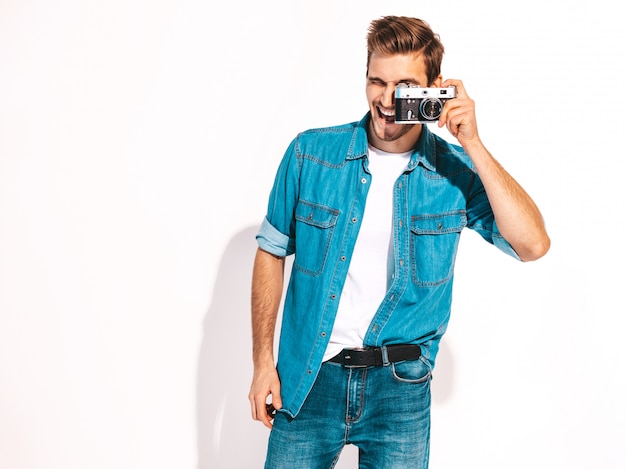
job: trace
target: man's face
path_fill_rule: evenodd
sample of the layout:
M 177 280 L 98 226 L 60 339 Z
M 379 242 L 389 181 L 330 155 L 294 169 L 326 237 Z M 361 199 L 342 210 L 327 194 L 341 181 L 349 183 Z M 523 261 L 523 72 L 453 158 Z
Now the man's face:
M 417 54 L 403 55 L 389 55 L 385 56 L 373 53 L 370 58 L 366 86 L 366 93 L 371 113 L 371 119 L 368 131 L 369 143 L 381 150 L 395 153 L 408 151 L 414 146 L 421 132 L 421 124 L 395 124 L 395 87 L 400 83 L 407 83 L 424 87 L 429 86 L 427 79 L 426 67 L 422 56 Z M 430 86 L 439 86 L 442 77 L 440 77 Z

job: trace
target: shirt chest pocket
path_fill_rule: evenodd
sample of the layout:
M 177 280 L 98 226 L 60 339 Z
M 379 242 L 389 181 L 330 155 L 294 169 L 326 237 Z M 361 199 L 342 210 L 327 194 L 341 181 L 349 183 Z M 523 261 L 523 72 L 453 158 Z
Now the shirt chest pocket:
M 411 221 L 410 249 L 411 257 L 411 268 L 413 282 L 420 286 L 428 287 L 437 285 L 447 281 L 453 276 L 455 258 L 462 229 L 468 224 L 465 211 L 459 210 L 436 214 L 428 214 L 412 216 Z
M 296 224 L 296 232 L 295 236 L 296 246 L 294 262 L 294 267 L 307 274 L 315 276 L 320 274 L 323 270 L 326 262 L 338 216 L 340 211 L 322 205 L 300 200 L 296 208 L 295 218 Z

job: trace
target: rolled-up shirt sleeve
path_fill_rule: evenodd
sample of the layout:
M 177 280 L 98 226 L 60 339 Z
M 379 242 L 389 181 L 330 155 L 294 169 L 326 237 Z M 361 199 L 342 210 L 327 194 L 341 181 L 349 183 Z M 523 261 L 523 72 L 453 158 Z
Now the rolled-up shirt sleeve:
M 284 257 L 294 253 L 294 241 L 282 233 L 271 225 L 271 224 L 266 217 L 262 223 L 256 236 L 257 242 L 260 248 L 276 256 Z
M 276 256 L 284 257 L 295 253 L 295 225 L 294 214 L 298 199 L 300 168 L 297 153 L 297 137 L 291 143 L 286 151 L 278 168 L 269 198 L 267 213 L 256 236 L 257 242 L 260 248 Z
M 478 233 L 487 241 L 505 253 L 518 260 L 520 260 L 518 255 L 507 240 L 501 234 L 496 224 L 494 215 L 482 182 L 476 174 L 474 181 L 467 209 L 468 223 L 468 227 Z
M 494 220 L 492 227 L 491 236 L 491 240 L 494 246 L 495 246 L 503 252 L 518 260 L 521 260 L 519 256 L 510 244 L 500 233 Z M 482 237 L 485 237 L 484 233 Z

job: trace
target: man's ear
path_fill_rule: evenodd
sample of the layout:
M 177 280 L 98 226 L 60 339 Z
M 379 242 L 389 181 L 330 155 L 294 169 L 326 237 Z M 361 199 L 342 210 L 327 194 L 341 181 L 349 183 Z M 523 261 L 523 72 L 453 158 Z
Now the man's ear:
M 440 74 L 433 82 L 430 86 L 431 87 L 436 87 L 434 88 L 441 87 L 442 79 L 442 75 Z

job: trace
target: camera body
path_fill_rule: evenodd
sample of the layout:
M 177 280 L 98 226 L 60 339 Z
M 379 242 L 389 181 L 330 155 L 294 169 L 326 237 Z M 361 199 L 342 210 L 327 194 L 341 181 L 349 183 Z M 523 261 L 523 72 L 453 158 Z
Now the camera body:
M 456 88 L 452 86 L 446 88 L 424 87 L 416 85 L 401 83 L 395 88 L 395 122 L 402 124 L 411 124 L 437 122 L 446 101 L 450 99 L 456 98 Z

